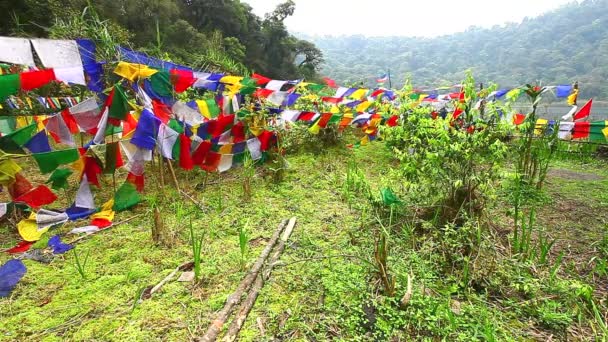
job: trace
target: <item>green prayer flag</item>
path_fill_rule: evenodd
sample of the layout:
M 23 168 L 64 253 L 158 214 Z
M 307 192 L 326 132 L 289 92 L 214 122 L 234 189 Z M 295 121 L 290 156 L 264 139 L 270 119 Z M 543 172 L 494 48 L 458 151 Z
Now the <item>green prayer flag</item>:
M 4 136 L 5 135 L 9 134 L 15 130 L 16 125 L 16 121 L 15 117 L 0 117 L 0 134 L 1 132 Z
M 607 126 L 608 122 L 608 121 L 599 121 L 595 122 L 591 122 L 590 125 L 590 133 L 589 140 L 592 142 L 602 143 L 606 143 L 608 140 L 605 134 L 604 133 L 605 130 L 608 130 Z
M 127 98 L 121 86 L 117 84 L 113 89 L 113 93 L 112 102 L 109 107 L 109 117 L 120 120 L 125 120 L 130 108 Z
M 114 197 L 114 205 L 112 209 L 115 211 L 122 211 L 130 208 L 138 204 L 141 200 L 141 196 L 137 191 L 135 185 L 129 182 L 125 182 L 117 191 Z
M 256 90 L 256 88 L 255 87 L 245 86 L 244 87 L 240 89 L 240 94 L 243 95 L 249 95 L 253 94 Z
M 176 120 L 172 119 L 168 122 L 168 126 L 179 134 L 183 134 L 184 133 L 184 129 L 182 125 Z M 177 161 L 180 159 L 180 155 L 181 143 L 180 139 L 178 138 L 173 146 L 172 151 L 172 158 Z
M 52 183 L 50 187 L 54 190 L 58 190 L 63 188 L 67 188 L 68 184 L 67 180 L 69 176 L 73 174 L 73 171 L 69 169 L 56 169 L 51 175 L 47 181 L 46 183 Z
M 26 152 L 16 143 L 8 136 L 2 136 L 4 137 L 0 137 L 0 150 L 10 154 L 25 154 Z
M 19 90 L 21 86 L 20 83 L 20 78 L 19 74 L 9 74 L 7 75 L 0 75 L 0 101 L 4 101 L 8 96 L 16 94 Z
M 169 72 L 161 70 L 150 77 L 150 81 L 153 91 L 158 95 L 162 97 L 173 97 L 173 87 L 170 81 L 170 76 Z
M 385 188 L 381 190 L 381 195 L 383 203 L 388 206 L 395 204 L 397 204 L 401 202 L 396 196 L 392 190 L 393 189 L 387 188 Z
M 257 81 L 249 77 L 246 77 L 242 79 L 240 83 L 245 87 L 251 87 L 255 88 L 257 85 Z
M 310 84 L 306 86 L 311 90 L 311 91 L 316 93 L 321 91 L 324 87 L 325 89 L 325 85 L 319 84 Z
M 115 126 L 109 123 L 108 124 L 105 131 L 105 136 L 109 136 L 121 133 L 123 132 L 123 130 L 122 126 Z
M 246 153 L 242 153 L 235 154 L 234 153 L 232 163 L 233 161 L 233 166 L 240 165 L 244 164 L 244 161 Z
M 36 161 L 40 169 L 43 174 L 49 173 L 55 170 L 60 165 L 71 163 L 77 161 L 80 157 L 79 153 L 77 149 L 67 149 L 69 150 L 64 150 L 48 152 L 44 153 L 37 153 L 32 155 Z
M 116 169 L 118 152 L 119 148 L 119 142 L 115 142 L 106 144 L 105 157 L 105 167 L 103 171 L 104 174 L 113 174 Z
M 215 118 L 220 114 L 220 110 L 216 103 L 215 99 L 211 98 L 212 99 L 206 99 L 205 101 L 207 105 L 208 110 L 210 114 L 211 118 Z
M 21 147 L 28 143 L 29 142 L 36 131 L 37 127 L 37 123 L 33 123 L 16 131 L 6 136 L 10 137 L 16 144 L 17 144 Z
M 335 124 L 340 123 L 342 119 L 342 115 L 338 114 L 334 114 L 330 119 L 327 124 L 329 125 L 331 124 Z

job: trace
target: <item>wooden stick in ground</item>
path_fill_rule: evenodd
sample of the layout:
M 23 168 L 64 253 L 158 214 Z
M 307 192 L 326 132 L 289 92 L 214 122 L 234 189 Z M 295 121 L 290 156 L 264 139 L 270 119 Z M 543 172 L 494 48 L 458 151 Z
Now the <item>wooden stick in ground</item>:
M 241 305 L 240 309 L 230 326 L 226 335 L 223 340 L 225 342 L 230 342 L 235 341 L 250 312 L 254 305 L 260 292 L 264 285 L 265 279 L 268 279 L 274 267 L 279 259 L 292 232 L 296 222 L 296 218 L 294 217 L 290 219 L 290 220 L 276 248 L 275 252 L 269 261 L 269 265 L 266 274 L 260 274 L 257 278 L 246 299 Z
M 180 190 L 179 184 L 172 164 L 170 160 L 166 159 L 165 160 L 169 168 L 173 181 L 177 191 L 179 192 Z
M 239 303 L 243 294 L 250 288 L 257 277 L 271 251 L 279 239 L 280 235 L 287 223 L 287 220 L 283 220 L 276 230 L 266 246 L 246 276 L 241 282 L 235 292 L 230 295 L 221 311 L 217 315 L 216 319 L 212 321 L 212 322 L 204 336 L 200 340 L 204 342 L 211 342 L 216 340 L 223 326 L 231 313 L 232 309 Z

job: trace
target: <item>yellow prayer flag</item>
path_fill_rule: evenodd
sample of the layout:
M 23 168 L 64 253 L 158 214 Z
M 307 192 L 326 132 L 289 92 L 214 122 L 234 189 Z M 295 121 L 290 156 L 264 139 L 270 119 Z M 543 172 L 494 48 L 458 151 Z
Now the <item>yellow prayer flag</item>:
M 222 145 L 219 149 L 218 153 L 221 154 L 231 154 L 232 152 L 233 144 L 225 144 L 227 145 Z
M 240 83 L 243 79 L 243 77 L 237 76 L 225 76 L 220 79 L 221 84 L 222 83 L 232 85 L 239 85 L 240 87 Z
M 114 73 L 132 82 L 140 78 L 147 78 L 153 75 L 159 71 L 144 65 L 140 64 L 123 62 L 119 62 L 119 63 L 114 70 Z
M 349 97 L 358 100 L 362 100 L 366 95 L 369 89 L 361 88 L 352 93 Z
M 319 120 L 318 120 L 309 128 L 309 132 L 316 135 L 319 134 L 320 130 L 320 126 L 318 124 Z
M 202 100 L 196 100 L 196 103 L 198 107 L 200 112 L 205 118 L 210 119 L 211 119 L 211 114 L 210 112 L 207 104 L 206 101 Z
M 19 233 L 24 240 L 29 242 L 38 241 L 44 233 L 48 231 L 49 227 L 39 230 L 38 229 L 38 225 L 36 221 L 36 217 L 37 217 L 36 213 L 32 212 L 28 219 L 24 219 L 19 222 L 17 226 Z
M 366 135 L 363 139 L 362 137 L 361 144 L 363 146 L 364 146 L 368 144 L 369 142 L 369 137 Z
M 535 134 L 538 135 L 544 134 L 543 133 L 548 123 L 548 120 L 544 119 L 538 119 L 536 122 L 535 130 Z
M 368 109 L 371 105 L 372 103 L 368 101 L 364 101 L 356 107 L 356 111 L 359 112 L 363 112 Z
M 110 199 L 102 206 L 100 212 L 96 213 L 91 216 L 91 219 L 104 219 L 109 221 L 113 221 L 115 214 L 115 213 L 112 209 L 114 205 L 114 199 Z
M 15 175 L 21 171 L 21 167 L 11 159 L 0 160 L 0 185 L 6 186 L 11 184 L 15 182 Z

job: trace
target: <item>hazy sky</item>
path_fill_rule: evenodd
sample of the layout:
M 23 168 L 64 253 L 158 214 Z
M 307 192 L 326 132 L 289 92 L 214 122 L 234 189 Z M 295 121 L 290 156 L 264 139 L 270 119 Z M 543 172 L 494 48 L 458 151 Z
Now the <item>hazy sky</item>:
M 294 15 L 285 21 L 290 32 L 324 35 L 361 34 L 372 36 L 398 35 L 403 36 L 434 36 L 463 31 L 471 25 L 487 27 L 508 22 L 519 22 L 526 16 L 533 17 L 571 2 L 575 0 L 512 0 L 506 1 L 486 0 L 376 0 L 296 0 L 296 10 Z M 282 0 L 240 0 L 251 5 L 259 16 L 274 9 Z

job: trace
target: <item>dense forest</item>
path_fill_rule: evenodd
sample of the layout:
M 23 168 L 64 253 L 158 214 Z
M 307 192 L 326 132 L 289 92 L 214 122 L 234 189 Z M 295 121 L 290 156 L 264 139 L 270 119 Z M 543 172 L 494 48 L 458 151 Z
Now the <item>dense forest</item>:
M 325 62 L 322 66 L 322 72 L 340 82 L 374 84 L 376 78 L 390 68 L 394 86 L 401 86 L 408 75 L 412 77 L 416 85 L 425 86 L 451 85 L 462 80 L 466 69 L 471 68 L 481 81 L 493 81 L 504 87 L 517 86 L 530 82 L 539 81 L 547 85 L 571 83 L 577 79 L 582 85 L 582 96 L 608 100 L 608 63 L 608 0 L 587 0 L 579 3 L 573 3 L 535 18 L 527 18 L 521 23 L 512 23 L 487 29 L 472 27 L 464 32 L 435 38 L 342 36 L 308 37 L 303 34 L 299 37 L 311 40 L 323 51 Z M 499 6 L 508 6 L 507 2 Z
M 87 37 L 108 43 L 120 44 L 148 52 L 153 55 L 207 70 L 214 69 L 241 74 L 253 71 L 278 79 L 316 78 L 316 67 L 323 60 L 320 51 L 311 43 L 296 38 L 287 31 L 283 21 L 295 12 L 295 3 L 289 0 L 277 6 L 275 10 L 261 18 L 254 14 L 250 6 L 237 0 L 104 0 L 92 2 L 85 0 L 0 0 L 0 13 L 5 14 L 0 24 L 0 35 L 28 37 L 74 38 Z

